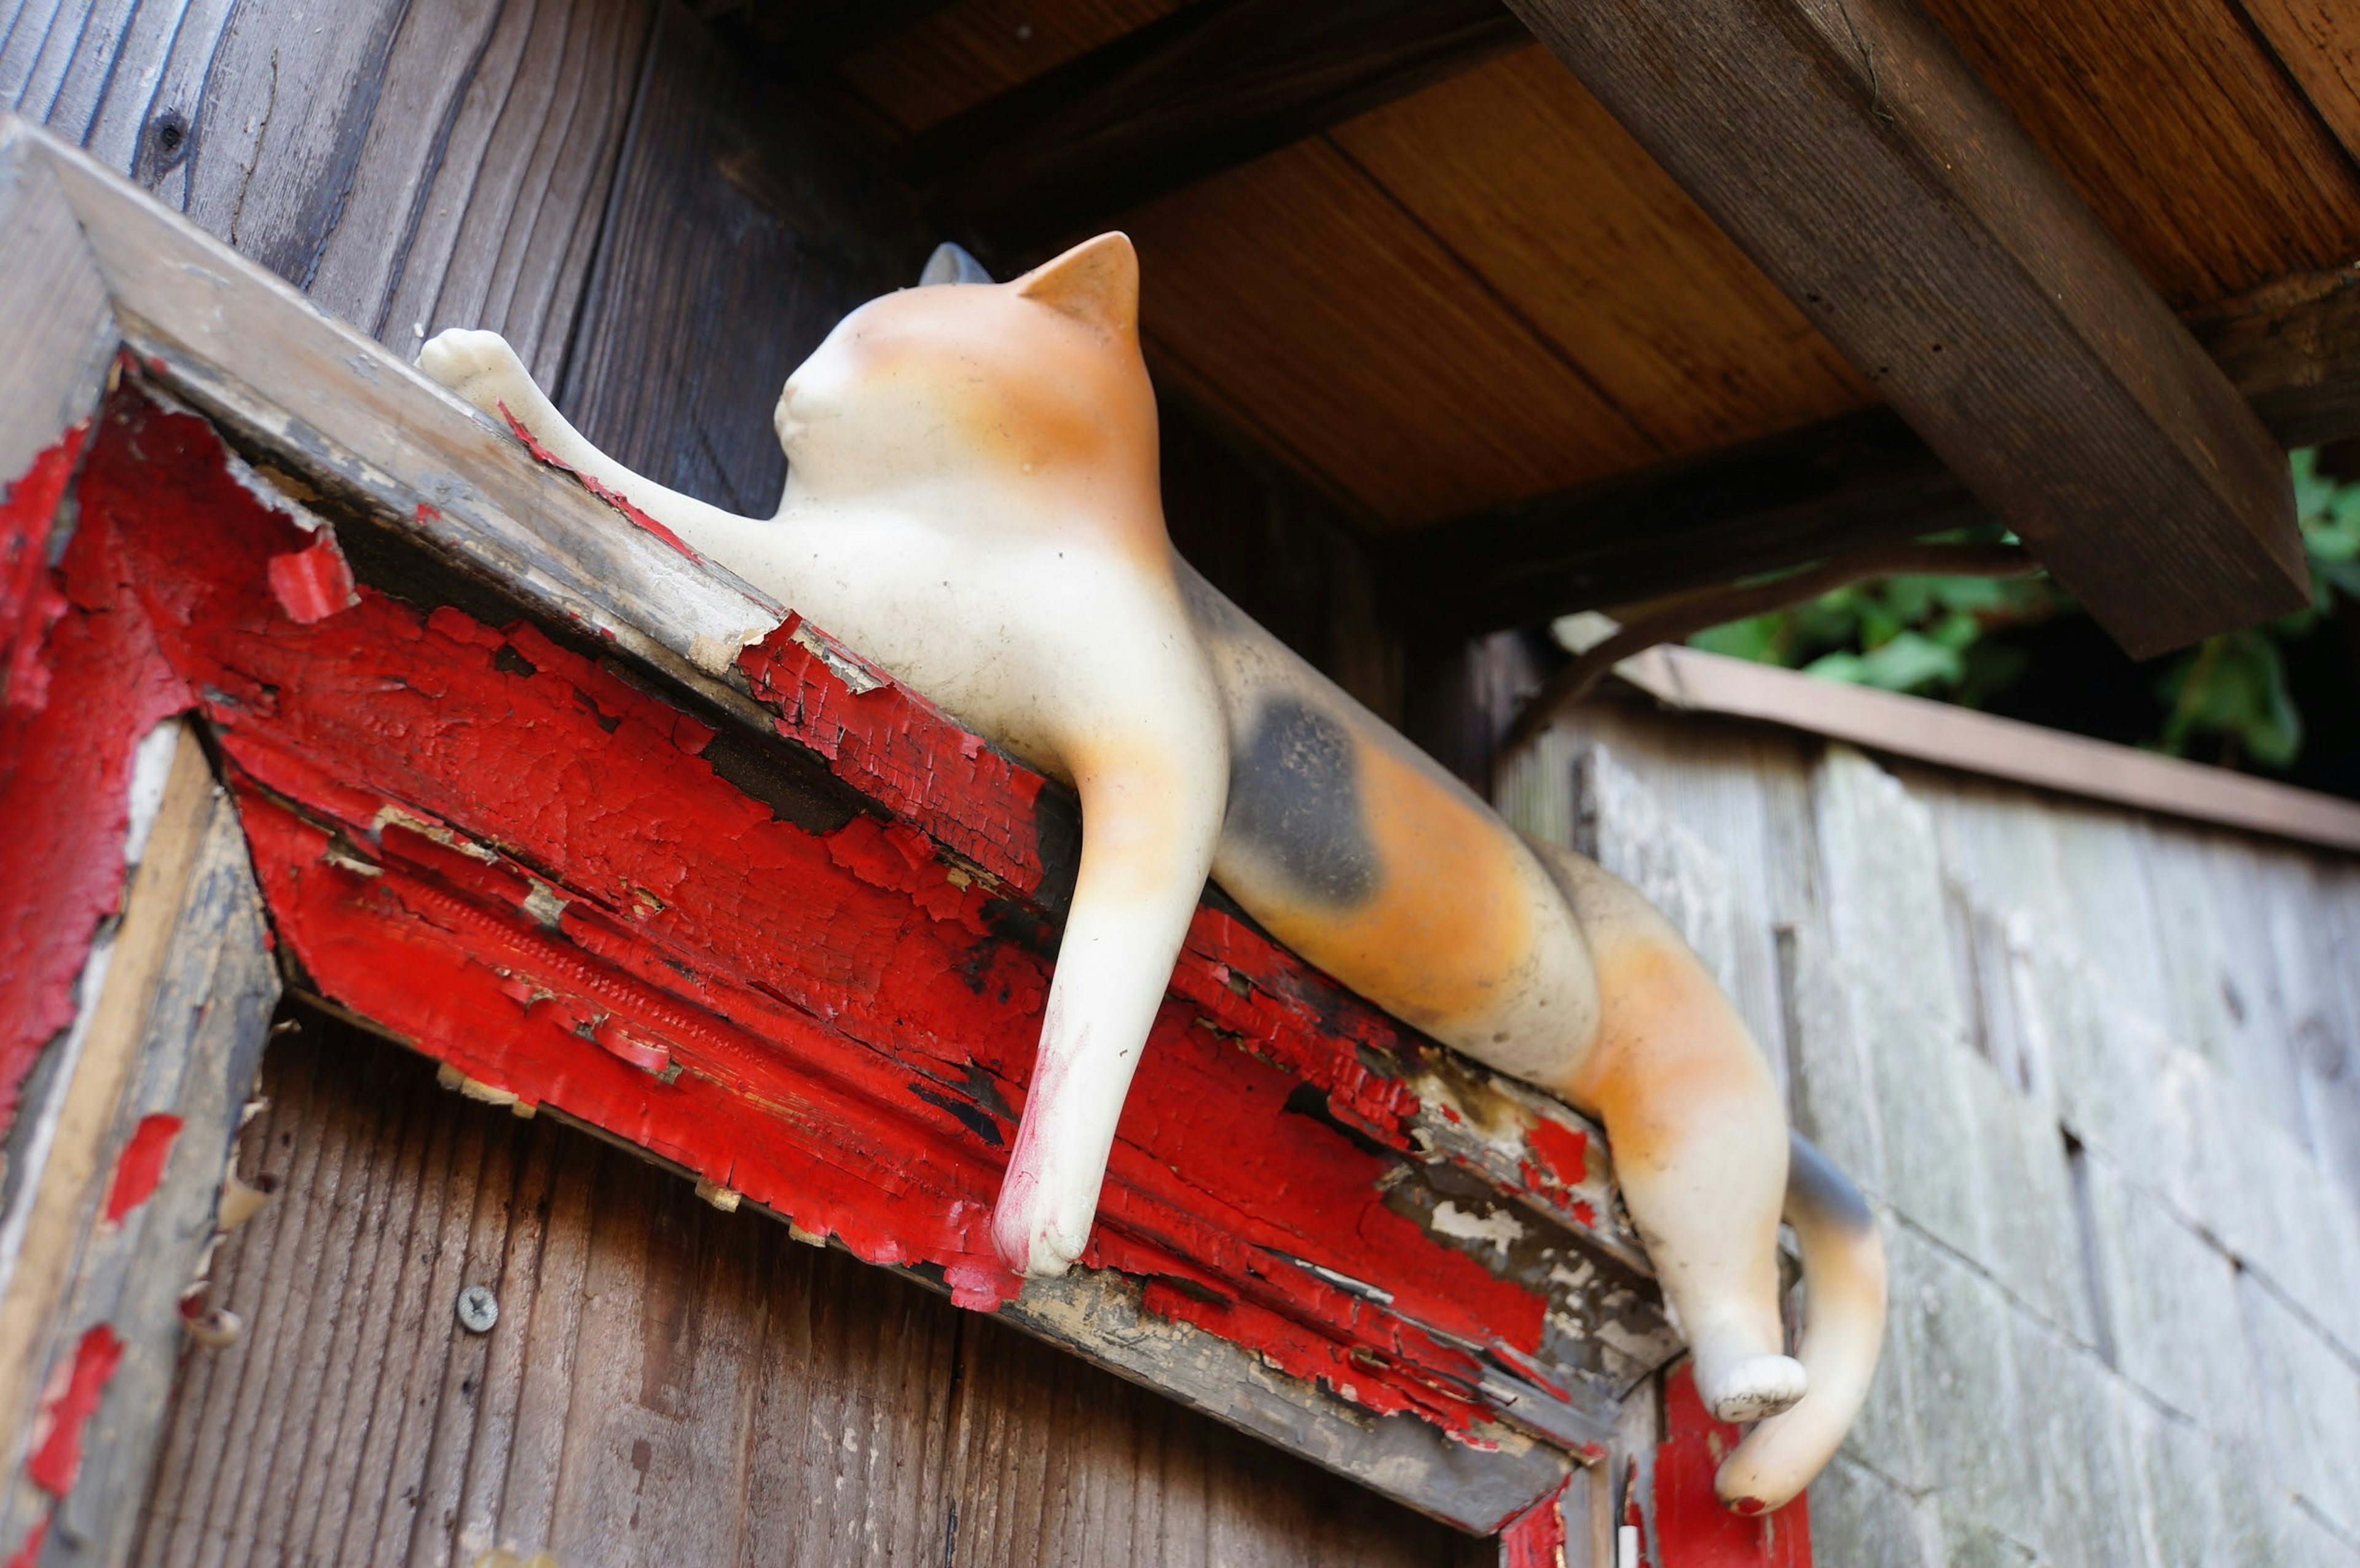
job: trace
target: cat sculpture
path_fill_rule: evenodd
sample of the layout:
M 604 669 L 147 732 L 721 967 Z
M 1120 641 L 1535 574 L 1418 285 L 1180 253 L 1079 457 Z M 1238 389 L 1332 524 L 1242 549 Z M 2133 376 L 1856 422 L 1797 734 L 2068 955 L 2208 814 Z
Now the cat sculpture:
M 996 1250 L 1024 1275 L 1060 1275 L 1085 1248 L 1122 1103 L 1208 875 L 1279 941 L 1404 1023 L 1602 1119 L 1626 1204 L 1691 1351 L 1701 1397 L 1721 1420 L 1757 1422 L 1717 1472 L 1720 1497 L 1743 1512 L 1776 1508 L 1802 1490 L 1831 1455 L 1864 1396 L 1882 1343 L 1885 1288 L 1880 1236 L 1856 1189 L 1787 1127 L 1774 1075 L 1732 1006 L 1668 922 L 1632 889 L 1578 855 L 1520 838 L 1474 794 L 1247 617 L 1174 552 L 1161 511 L 1157 410 L 1138 339 L 1138 260 L 1126 236 L 1109 233 L 1002 285 L 945 246 L 924 281 L 851 312 L 786 382 L 773 418 L 790 468 L 777 515 L 741 517 L 654 484 L 599 452 L 569 425 L 497 334 L 444 331 L 421 350 L 425 374 L 849 644 L 991 741 L 1077 790 L 1084 828 L 1078 877 L 1048 998 L 1031 1087 L 991 1225 Z M 1797 1356 L 1784 1354 L 1776 1247 L 1782 1210 L 1802 1249 L 1808 1308 Z

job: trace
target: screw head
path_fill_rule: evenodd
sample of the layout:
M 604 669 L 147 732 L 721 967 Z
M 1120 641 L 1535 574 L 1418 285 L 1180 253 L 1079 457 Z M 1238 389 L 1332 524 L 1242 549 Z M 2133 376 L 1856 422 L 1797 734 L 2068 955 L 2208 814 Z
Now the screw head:
M 499 1304 L 491 1290 L 484 1285 L 469 1285 L 459 1293 L 455 1305 L 456 1316 L 461 1325 L 469 1332 L 479 1334 L 488 1332 L 497 1323 Z

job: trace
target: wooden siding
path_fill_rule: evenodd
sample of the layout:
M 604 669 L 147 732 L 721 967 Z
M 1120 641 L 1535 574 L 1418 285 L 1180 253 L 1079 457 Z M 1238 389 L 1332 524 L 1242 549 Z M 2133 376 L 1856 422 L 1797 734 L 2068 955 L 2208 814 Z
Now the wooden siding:
M 2360 1504 L 2349 1462 L 2360 1437 L 2360 993 L 2349 956 L 2360 940 L 2360 864 L 2351 856 L 2145 816 L 1927 767 L 1882 767 L 1847 746 L 1746 724 L 1603 703 L 1583 710 L 1501 764 L 1502 806 L 1530 832 L 1587 846 L 1664 903 L 1723 980 L 1781 1071 L 1797 1124 L 1863 1182 L 1885 1229 L 1894 1304 L 1883 1369 L 1844 1453 L 1809 1493 L 1819 1561 L 1905 1565 L 2032 1561 L 2100 1568 L 2189 1563 L 2360 1564 Z
M 239 1343 L 189 1354 L 135 1561 L 144 1564 L 464 1563 L 504 1546 L 567 1564 L 1110 1563 L 1472 1565 L 1495 1552 L 983 1319 L 908 1280 L 794 1240 L 774 1218 L 716 1211 L 679 1180 L 546 1115 L 528 1121 L 438 1088 L 431 1064 L 360 1030 L 306 1013 L 267 1058 L 262 1092 L 270 1105 L 240 1142 L 241 1174 L 277 1193 L 216 1258 L 214 1299 L 246 1319 Z M 501 1310 L 489 1334 L 461 1330 L 453 1303 L 468 1283 L 490 1285 Z

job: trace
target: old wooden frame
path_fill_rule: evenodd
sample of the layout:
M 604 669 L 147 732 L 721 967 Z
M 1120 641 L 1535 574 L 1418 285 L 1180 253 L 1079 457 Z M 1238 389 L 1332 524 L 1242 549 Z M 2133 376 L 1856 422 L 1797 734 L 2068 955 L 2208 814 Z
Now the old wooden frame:
M 1612 1192 L 1597 1130 L 1555 1103 L 1449 1058 L 1332 987 L 1216 903 L 1203 912 L 1175 985 L 1174 1029 L 1211 1039 L 1217 1071 L 1288 1075 L 1287 1129 L 1386 1161 L 1386 1212 L 1412 1217 L 1419 1267 L 1524 1292 L 1533 1324 L 1502 1336 L 1419 1319 L 1433 1285 L 1323 1261 L 1316 1240 L 1276 1247 L 1243 1188 L 1178 1232 L 1110 1222 L 1108 1258 L 1160 1258 L 1016 1293 L 989 1259 L 980 1220 L 1018 1082 L 915 1078 L 892 1113 L 941 1166 L 950 1241 L 880 1241 L 794 1184 L 679 1139 L 655 1111 L 620 1117 L 595 1085 L 707 1083 L 698 1052 L 773 1004 L 684 1020 L 679 997 L 620 970 L 594 985 L 603 1011 L 569 1013 L 558 994 L 598 946 L 561 948 L 566 906 L 595 900 L 561 870 L 566 841 L 451 815 L 449 773 L 390 733 L 351 740 L 354 774 L 339 783 L 287 735 L 313 674 L 358 658 L 396 684 L 416 649 L 366 637 L 332 657 L 303 628 L 377 614 L 515 682 L 570 672 L 586 751 L 635 713 L 665 726 L 679 778 L 781 818 L 858 827 L 867 892 L 995 922 L 978 953 L 1019 950 L 1054 924 L 1078 840 L 1074 805 L 774 604 L 625 521 L 373 343 L 86 159 L 15 121 L 0 126 L 0 460 L 16 474 L 83 457 L 84 516 L 43 528 L 44 556 L 98 539 L 151 589 L 230 605 L 264 663 L 230 670 L 196 612 L 157 626 L 231 789 L 298 989 L 401 1034 L 476 1095 L 580 1117 L 691 1171 L 717 1203 L 754 1202 L 1004 1315 L 1104 1365 L 1446 1520 L 1485 1533 L 1611 1499 L 1568 1479 L 1615 1443 L 1622 1399 L 1677 1350 L 1644 1283 L 1644 1260 Z M 235 1026 L 158 1040 L 141 1081 L 210 1085 L 179 1114 L 224 1149 L 273 989 L 245 856 L 219 850 L 230 814 L 189 745 L 179 777 L 220 875 L 182 894 L 176 954 L 201 959 Z M 378 986 L 333 937 L 432 931 L 403 915 L 430 904 L 504 953 L 518 1016 L 563 1027 L 518 1034 L 577 1055 L 565 1072 L 538 1073 L 525 1046 L 436 1032 L 434 987 Z M 61 1302 L 115 1300 L 117 1331 L 164 1345 L 205 1237 L 219 1165 L 193 1155 L 174 1164 L 170 1248 L 150 1252 L 129 1296 L 121 1261 L 71 1275 L 20 1251 L 18 1279 Z M 137 1470 L 108 1464 L 18 1498 L 7 1519 L 86 1519 L 137 1495 Z M 176 565 L 138 542 L 137 496 L 158 489 L 205 502 L 228 531 L 191 541 Z M 144 1454 L 165 1382 L 97 1377 L 88 1392 L 116 1445 Z M 1515 1245 L 1453 1237 L 1452 1207 L 1514 1214 Z M 133 479 L 91 501 L 91 484 L 147 463 L 177 463 L 170 484 Z M 93 1196 L 81 1200 L 77 1248 L 104 1264 Z M 1130 1195 L 1120 1157 L 1107 1213 L 1193 1199 Z M 20 1400 L 0 1413 L 16 1460 L 37 1412 Z M 19 1379 L 19 1395 L 59 1384 L 57 1347 Z M 305 679 L 259 681 L 279 637 Z M 44 1343 L 60 1348 L 79 1307 L 46 1310 Z M 955 779 L 910 770 L 935 756 L 975 763 Z M 257 567 L 268 548 L 272 568 L 242 589 L 207 574 Z M 366 772 L 382 762 L 409 781 L 399 797 Z M 1578 1286 L 1557 1258 L 1593 1262 Z M 721 1093 L 699 1115 L 741 1105 Z

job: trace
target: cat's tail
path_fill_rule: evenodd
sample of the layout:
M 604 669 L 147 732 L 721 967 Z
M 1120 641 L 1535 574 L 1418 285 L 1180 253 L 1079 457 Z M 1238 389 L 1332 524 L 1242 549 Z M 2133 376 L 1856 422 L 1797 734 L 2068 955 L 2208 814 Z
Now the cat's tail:
M 1776 1508 L 1799 1494 L 1830 1460 L 1863 1401 L 1879 1358 L 1886 1308 L 1886 1268 L 1880 1232 L 1864 1199 L 1849 1179 L 1811 1143 L 1793 1134 L 1784 1216 L 1799 1243 L 1806 1294 L 1804 1330 L 1797 1355 L 1808 1373 L 1808 1393 L 1794 1408 L 1754 1425 L 1716 1472 L 1716 1489 L 1722 1502 L 1749 1515 Z

